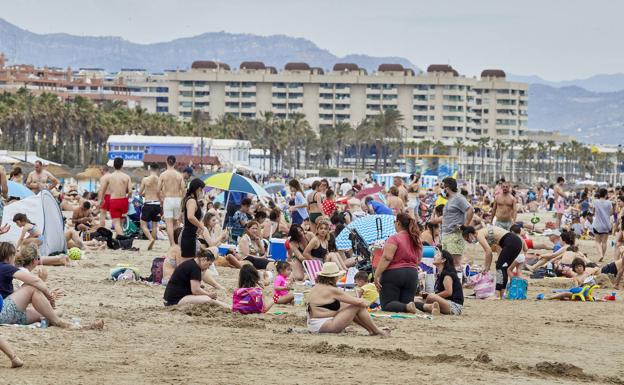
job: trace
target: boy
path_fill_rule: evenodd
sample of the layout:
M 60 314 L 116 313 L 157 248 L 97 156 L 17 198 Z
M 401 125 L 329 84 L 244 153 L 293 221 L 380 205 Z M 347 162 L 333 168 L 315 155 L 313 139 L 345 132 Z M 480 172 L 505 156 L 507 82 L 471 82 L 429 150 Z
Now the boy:
M 354 277 L 354 280 L 357 287 L 356 292 L 358 298 L 363 298 L 370 303 L 369 307 L 372 309 L 379 306 L 379 294 L 374 284 L 369 282 L 367 273 L 363 271 L 359 271 Z

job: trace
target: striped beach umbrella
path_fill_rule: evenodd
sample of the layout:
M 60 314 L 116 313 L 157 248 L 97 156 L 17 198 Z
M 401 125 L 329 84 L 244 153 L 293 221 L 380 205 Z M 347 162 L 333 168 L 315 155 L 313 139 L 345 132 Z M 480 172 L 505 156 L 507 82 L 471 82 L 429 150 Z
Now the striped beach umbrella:
M 368 215 L 363 217 L 356 219 L 348 225 L 340 232 L 336 238 L 336 243 L 337 249 L 342 250 L 350 249 L 352 245 L 349 236 L 350 230 L 355 230 L 362 238 L 366 242 L 367 246 L 378 240 L 385 240 L 390 236 L 397 233 L 394 226 L 395 220 L 395 215 Z
M 221 173 L 214 174 L 204 180 L 206 186 L 220 189 L 225 191 L 246 193 L 256 195 L 260 197 L 265 196 L 270 196 L 270 194 L 262 187 L 250 179 L 238 174 L 229 172 Z

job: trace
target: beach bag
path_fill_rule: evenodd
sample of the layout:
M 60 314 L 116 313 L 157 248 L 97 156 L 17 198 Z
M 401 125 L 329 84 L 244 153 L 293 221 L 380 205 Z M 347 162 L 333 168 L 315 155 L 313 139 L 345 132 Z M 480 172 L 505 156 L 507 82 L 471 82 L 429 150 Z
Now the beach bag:
M 124 250 L 127 250 L 132 248 L 134 238 L 123 235 L 117 235 L 116 240 L 119 244 L 119 247 Z
M 153 283 L 162 284 L 163 270 L 163 266 L 165 258 L 163 257 L 157 257 L 153 259 L 151 267 L 151 274 L 148 278 L 148 281 Z
M 473 286 L 476 298 L 479 299 L 483 299 L 488 298 L 494 295 L 495 289 L 495 284 L 493 279 L 489 272 L 485 272 L 476 275 L 470 278 L 471 285 Z
M 528 282 L 526 281 L 528 280 L 513 276 L 506 290 L 506 298 L 512 300 L 523 300 L 527 299 L 527 294 Z
M 138 268 L 125 264 L 119 264 L 114 268 L 109 271 L 109 279 L 116 281 L 140 281 L 140 273 Z
M 264 308 L 263 303 L 263 293 L 261 288 L 257 287 L 251 288 L 239 288 L 234 291 L 233 296 L 232 312 L 237 312 L 243 314 L 255 314 L 262 313 Z

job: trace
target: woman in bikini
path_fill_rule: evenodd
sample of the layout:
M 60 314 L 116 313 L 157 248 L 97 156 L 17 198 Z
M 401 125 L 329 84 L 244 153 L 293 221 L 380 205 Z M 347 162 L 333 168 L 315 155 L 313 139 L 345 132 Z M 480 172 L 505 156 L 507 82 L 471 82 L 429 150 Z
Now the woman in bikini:
M 207 212 L 203 217 L 204 230 L 202 235 L 199 240 L 203 247 L 209 248 L 216 257 L 215 265 L 225 267 L 240 268 L 242 265 L 239 255 L 233 247 L 224 257 L 219 255 L 218 247 L 229 239 L 229 235 L 227 229 L 222 229 L 220 225 L 220 219 L 216 213 L 212 212 Z
M 316 220 L 322 216 L 323 216 L 323 211 L 322 204 L 324 196 L 322 192 L 322 181 L 314 181 L 311 186 L 313 191 L 307 195 L 308 209 L 310 221 L 310 229 L 312 232 L 316 232 Z
M 304 259 L 317 259 L 326 262 L 335 262 L 341 269 L 345 270 L 349 268 L 338 252 L 329 250 L 330 226 L 330 222 L 326 219 L 320 218 L 317 224 L 317 233 L 307 245 L 303 253 Z
M 310 240 L 314 238 L 314 234 L 307 232 L 298 224 L 293 224 L 290 229 L 288 234 L 289 238 L 289 259 L 292 269 L 292 277 L 298 281 L 303 281 L 305 277 L 303 266 L 303 261 L 308 258 L 304 257 L 304 252 Z
M 313 333 L 340 333 L 353 322 L 364 328 L 371 335 L 389 336 L 389 332 L 381 329 L 375 325 L 368 312 L 369 301 L 349 295 L 336 287 L 337 280 L 344 274 L 334 262 L 326 262 L 317 277 L 315 286 L 311 289 L 307 312 L 307 317 L 308 330 Z

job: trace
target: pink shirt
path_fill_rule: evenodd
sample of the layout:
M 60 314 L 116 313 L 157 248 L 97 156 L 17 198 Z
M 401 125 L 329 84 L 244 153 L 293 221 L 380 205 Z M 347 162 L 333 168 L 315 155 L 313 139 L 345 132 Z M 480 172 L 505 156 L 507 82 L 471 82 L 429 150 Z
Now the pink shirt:
M 416 268 L 420 262 L 422 257 L 422 246 L 415 247 L 410 237 L 409 233 L 405 231 L 402 231 L 389 237 L 386 243 L 397 246 L 394 256 L 392 260 L 386 269 L 387 270 L 402 268 Z
M 287 278 L 281 274 L 278 274 L 274 280 L 274 288 L 277 287 L 286 287 L 287 285 Z M 279 297 L 281 297 L 286 295 L 290 292 L 287 290 L 275 290 L 274 294 Z

